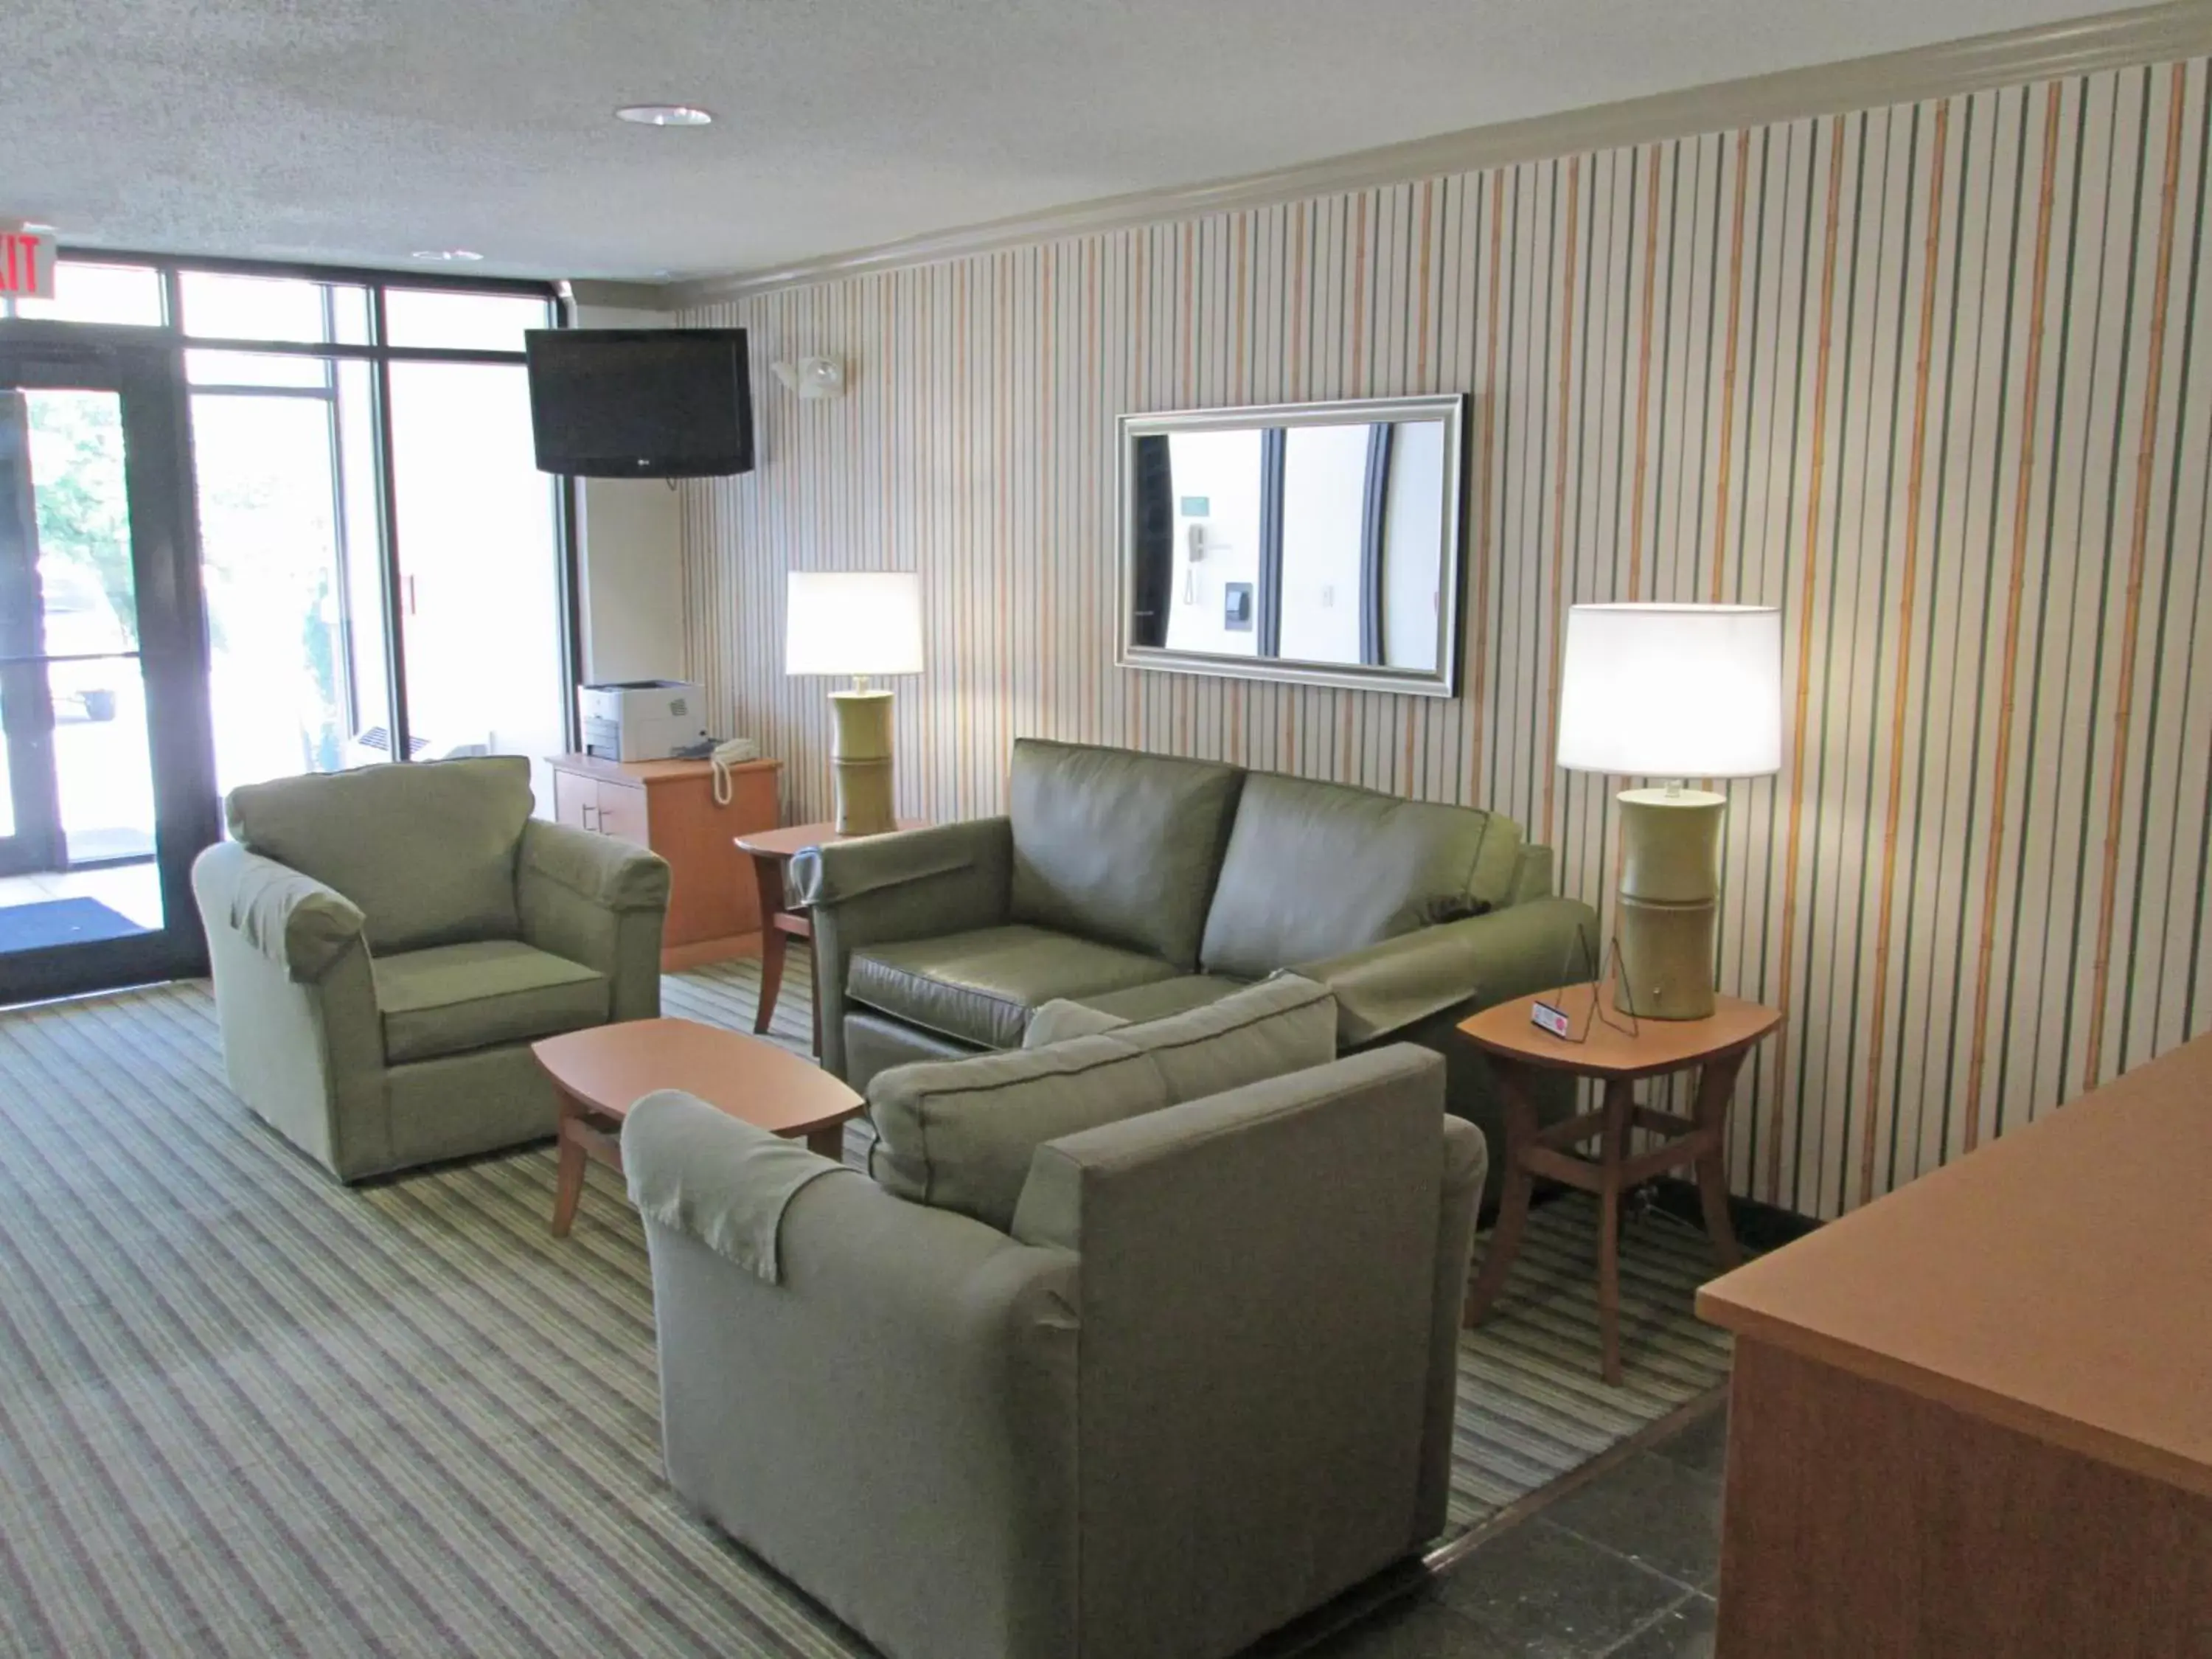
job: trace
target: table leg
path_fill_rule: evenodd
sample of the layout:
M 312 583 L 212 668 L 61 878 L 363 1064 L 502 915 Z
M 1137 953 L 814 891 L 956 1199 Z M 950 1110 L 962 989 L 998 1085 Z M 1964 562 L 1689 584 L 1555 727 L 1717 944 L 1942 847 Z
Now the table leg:
M 1633 1108 L 1633 1085 L 1626 1079 L 1612 1079 L 1606 1083 L 1603 1103 L 1604 1121 L 1600 1144 L 1601 1180 L 1598 1278 L 1598 1310 L 1601 1339 L 1602 1378 L 1610 1386 L 1622 1382 L 1619 1326 L 1619 1245 L 1621 1206 L 1621 1167 L 1626 1157 L 1628 1134 Z
M 765 1034 L 769 1030 L 783 974 L 787 946 L 786 936 L 774 926 L 775 916 L 785 908 L 785 878 L 783 860 L 757 854 L 751 855 L 757 891 L 762 942 L 760 991 L 754 1033 Z
M 580 1126 L 582 1108 L 566 1091 L 559 1091 L 559 1110 L 556 1132 L 557 1158 L 556 1188 L 550 1232 L 556 1238 L 568 1237 L 585 1180 L 586 1147 L 574 1132 Z
M 1711 1060 L 1701 1068 L 1692 1113 L 1698 1131 L 1710 1133 L 1711 1144 L 1695 1160 L 1694 1170 L 1705 1224 L 1717 1261 L 1723 1271 L 1734 1270 L 1742 1260 L 1741 1249 L 1732 1230 L 1725 1169 L 1727 1113 L 1746 1050 Z
M 1518 1068 L 1500 1058 L 1491 1060 L 1504 1107 L 1506 1143 L 1502 1153 L 1504 1176 L 1498 1216 L 1480 1272 L 1468 1288 L 1463 1305 L 1462 1326 L 1473 1327 L 1483 1318 L 1499 1295 L 1518 1250 L 1528 1216 L 1534 1178 L 1521 1160 L 1523 1149 L 1534 1144 L 1538 1132 L 1536 1115 Z
M 829 1127 L 814 1131 L 805 1137 L 808 1149 L 819 1156 L 841 1164 L 843 1160 L 844 1126 L 842 1122 Z

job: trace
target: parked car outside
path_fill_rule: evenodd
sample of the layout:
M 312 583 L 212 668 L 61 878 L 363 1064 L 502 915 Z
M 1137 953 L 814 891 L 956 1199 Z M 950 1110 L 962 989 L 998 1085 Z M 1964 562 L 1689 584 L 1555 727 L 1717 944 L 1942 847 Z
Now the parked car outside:
M 51 658 L 81 659 L 53 661 L 48 669 L 50 693 L 58 708 L 64 702 L 76 703 L 88 720 L 104 722 L 116 718 L 118 684 L 132 670 L 128 657 L 135 647 L 96 574 L 79 562 L 42 560 L 40 568 L 45 653 Z

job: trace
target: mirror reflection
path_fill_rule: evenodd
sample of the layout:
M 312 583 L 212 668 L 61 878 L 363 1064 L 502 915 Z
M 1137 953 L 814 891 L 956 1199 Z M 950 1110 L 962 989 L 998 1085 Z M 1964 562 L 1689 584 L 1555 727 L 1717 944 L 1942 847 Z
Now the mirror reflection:
M 1134 665 L 1342 684 L 1396 681 L 1395 689 L 1449 694 L 1456 610 L 1460 398 L 1431 398 L 1131 417 L 1124 424 L 1126 611 L 1122 660 Z

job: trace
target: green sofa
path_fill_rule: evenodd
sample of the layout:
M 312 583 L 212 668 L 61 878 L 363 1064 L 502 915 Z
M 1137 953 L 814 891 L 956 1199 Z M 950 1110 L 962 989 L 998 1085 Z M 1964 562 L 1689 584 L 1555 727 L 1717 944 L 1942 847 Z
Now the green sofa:
M 1518 826 L 1498 815 L 1212 763 L 1025 738 L 1014 744 L 1006 815 L 827 845 L 793 861 L 793 882 L 812 909 L 823 1065 L 860 1091 L 888 1067 L 1018 1046 L 1037 1007 L 1063 999 L 1137 1021 L 1208 1003 L 1241 985 L 1288 969 L 1334 993 L 1342 1053 L 1407 1040 L 1437 1050 L 1447 1060 L 1450 1109 L 1504 1145 L 1502 1111 L 1488 1064 L 1455 1027 L 1479 1008 L 1559 983 L 1597 923 L 1589 906 L 1551 895 L 1551 849 L 1524 843 Z M 1547 1119 L 1570 1110 L 1572 1085 L 1564 1083 L 1537 1103 Z
M 1437 1057 L 1405 1044 L 1332 1060 L 1334 1007 L 1315 987 L 1279 980 L 1225 1008 L 952 1064 L 902 1067 L 877 1103 L 889 1142 L 911 1129 L 896 1175 L 914 1197 L 672 1091 L 639 1101 L 623 1129 L 623 1162 L 650 1248 L 667 1474 L 684 1500 L 893 1659 L 1061 1659 L 1078 1655 L 1220 1659 L 1425 1546 L 1445 1524 L 1452 1451 L 1460 1310 L 1486 1149 L 1477 1132 L 1446 1116 Z M 1000 1109 L 1015 1090 L 1044 1094 L 1037 1111 Z M 1264 1075 L 1268 1062 L 1316 1053 L 1322 1063 Z M 1020 1129 L 1056 1117 L 1034 1146 Z
M 389 765 L 241 787 L 226 802 L 232 839 L 205 850 L 191 875 L 209 945 L 227 1072 L 234 1089 L 260 1117 L 343 1181 L 544 1139 L 555 1130 L 556 1097 L 528 1050 L 532 1040 L 566 1030 L 659 1013 L 659 955 L 669 884 L 665 861 L 640 847 L 534 819 L 529 762 L 506 757 Z

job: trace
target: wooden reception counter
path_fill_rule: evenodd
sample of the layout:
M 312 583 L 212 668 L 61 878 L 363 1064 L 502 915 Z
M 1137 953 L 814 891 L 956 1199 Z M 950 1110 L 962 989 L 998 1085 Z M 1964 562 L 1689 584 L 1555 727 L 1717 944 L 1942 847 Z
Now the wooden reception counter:
M 2104 1656 L 2212 1655 L 2212 1036 L 2203 1037 L 1703 1290 L 1698 1313 L 1735 1333 L 1717 1651 L 1722 1659 L 1886 1659 L 1891 1656 Z

